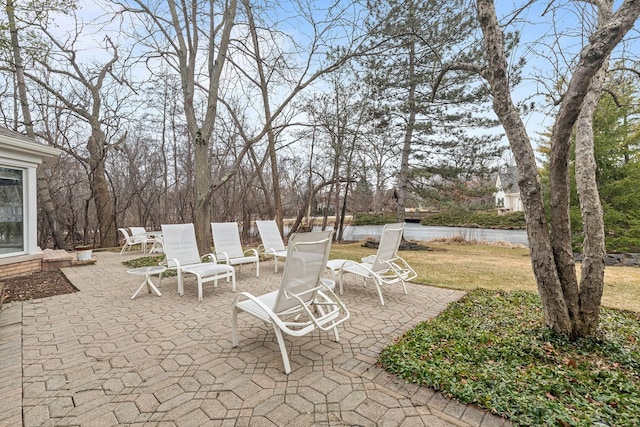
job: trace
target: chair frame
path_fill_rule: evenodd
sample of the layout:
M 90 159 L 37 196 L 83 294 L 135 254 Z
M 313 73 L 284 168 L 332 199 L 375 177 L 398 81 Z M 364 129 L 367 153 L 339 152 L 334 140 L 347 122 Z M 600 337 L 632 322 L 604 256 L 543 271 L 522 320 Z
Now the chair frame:
M 232 266 L 223 264 L 218 264 L 215 255 L 211 253 L 200 256 L 198 252 L 197 244 L 194 227 L 192 223 L 186 224 L 164 224 L 161 226 L 163 234 L 163 242 L 166 259 L 163 264 L 169 269 L 176 270 L 178 279 L 178 293 L 180 296 L 184 295 L 184 288 L 183 273 L 193 274 L 197 278 L 198 294 L 198 301 L 202 301 L 203 297 L 203 283 L 214 281 L 214 287 L 218 287 L 218 279 L 225 279 L 232 281 L 232 290 L 236 292 L 236 285 L 235 270 Z M 182 237 L 186 236 L 188 240 L 183 240 L 176 243 L 173 239 L 178 232 Z M 212 262 L 202 262 L 208 258 Z M 180 251 L 180 255 L 175 253 Z
M 218 261 L 232 266 L 255 263 L 256 267 L 256 277 L 259 277 L 259 254 L 257 249 L 251 248 L 243 250 L 240 239 L 240 234 L 237 222 L 225 222 L 223 223 L 211 223 L 211 227 L 214 246 L 214 255 Z
M 118 230 L 123 236 L 124 243 L 120 252 L 120 256 L 121 255 L 126 251 L 131 251 L 132 246 L 139 244 L 141 245 L 141 250 L 142 248 L 143 242 L 135 240 L 133 235 L 129 233 L 126 228 L 118 228 Z
M 275 273 L 278 271 L 278 258 L 286 259 L 287 253 L 287 247 L 284 243 L 281 235 L 275 220 L 257 220 L 255 222 L 262 241 L 262 243 L 259 247 L 265 256 L 274 256 Z
M 349 260 L 331 260 L 326 264 L 335 279 L 338 270 L 340 272 L 339 283 L 340 289 L 339 293 L 343 294 L 343 275 L 347 273 L 363 277 L 365 286 L 368 278 L 373 280 L 382 306 L 385 305 L 381 287 L 401 283 L 405 296 L 408 292 L 405 283 L 417 277 L 415 270 L 401 257 L 397 253 L 403 235 L 404 223 L 395 223 L 384 226 L 376 254 L 363 258 L 361 262 Z
M 281 284 L 279 290 L 259 296 L 255 296 L 247 292 L 241 292 L 234 299 L 232 306 L 232 343 L 235 348 L 238 344 L 238 314 L 241 310 L 273 326 L 281 354 L 285 373 L 291 373 L 291 367 L 283 334 L 299 337 L 317 330 L 334 332 L 335 341 L 339 341 L 338 326 L 346 321 L 350 316 L 348 309 L 334 292 L 335 281 L 320 277 L 326 264 L 331 243 L 331 231 L 324 232 L 293 234 L 289 243 Z M 304 283 L 295 276 L 310 258 L 312 262 L 309 268 L 319 265 L 317 273 L 311 270 L 311 276 L 314 283 Z M 323 255 L 314 263 L 310 255 L 305 254 L 303 248 L 307 245 L 325 245 Z M 294 292 L 294 286 L 303 286 L 299 292 Z
M 142 252 L 146 253 L 147 244 L 153 244 L 155 242 L 154 239 L 148 237 L 146 233 L 147 233 L 146 228 L 142 227 L 129 227 L 131 234 L 131 238 L 134 244 L 140 244 Z

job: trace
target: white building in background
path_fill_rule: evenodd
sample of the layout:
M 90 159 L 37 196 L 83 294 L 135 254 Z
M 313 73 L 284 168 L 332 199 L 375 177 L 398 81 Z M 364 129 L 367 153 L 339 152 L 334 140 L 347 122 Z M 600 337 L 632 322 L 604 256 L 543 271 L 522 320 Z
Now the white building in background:
M 39 270 L 42 258 L 42 251 L 37 245 L 37 167 L 45 160 L 59 155 L 61 151 L 52 147 L 37 143 L 33 140 L 19 133 L 0 127 L 0 277 L 16 274 L 28 271 Z
M 499 172 L 496 179 L 495 205 L 498 210 L 498 213 L 502 214 L 510 212 L 516 212 L 523 211 L 523 204 L 520 196 L 520 192 L 518 184 L 518 176 L 516 166 L 508 166 Z

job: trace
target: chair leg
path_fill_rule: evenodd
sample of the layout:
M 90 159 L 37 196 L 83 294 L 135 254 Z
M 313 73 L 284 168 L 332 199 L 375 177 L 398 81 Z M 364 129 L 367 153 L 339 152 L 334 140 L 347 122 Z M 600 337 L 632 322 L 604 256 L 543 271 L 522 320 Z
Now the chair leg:
M 277 258 L 274 254 L 275 273 L 276 272 L 277 274 L 278 268 L 278 263 Z
M 409 294 L 408 293 L 406 287 L 406 285 L 404 280 L 401 280 L 402 285 L 404 292 L 405 295 Z
M 274 323 L 274 329 L 280 349 L 283 361 L 285 373 L 287 374 L 291 373 L 291 369 L 287 352 L 286 346 L 283 337 L 282 332 Z
M 337 327 L 334 327 L 333 329 L 334 333 L 335 341 L 338 342 L 339 342 L 339 335 Z
M 382 305 L 384 306 L 384 300 L 382 295 L 381 286 L 378 280 L 374 279 L 375 286 L 376 286 L 379 297 Z
M 201 275 L 197 274 L 196 273 L 197 278 L 198 292 L 198 300 L 200 303 L 203 299 L 203 291 L 202 280 Z
M 177 271 L 178 281 L 178 293 L 181 297 L 184 294 L 183 277 L 182 271 L 180 270 Z
M 235 306 L 233 307 L 232 308 L 232 347 L 237 347 L 238 343 L 237 329 L 238 325 L 237 319 L 238 313 L 238 311 Z

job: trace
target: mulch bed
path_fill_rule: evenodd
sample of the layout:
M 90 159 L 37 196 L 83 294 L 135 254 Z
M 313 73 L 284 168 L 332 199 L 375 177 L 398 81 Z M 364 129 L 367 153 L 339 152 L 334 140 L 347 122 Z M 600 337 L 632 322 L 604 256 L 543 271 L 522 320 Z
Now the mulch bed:
M 7 303 L 17 301 L 24 301 L 76 292 L 78 291 L 69 281 L 59 269 L 48 271 L 40 271 L 13 277 L 0 279 L 0 287 L 5 286 L 2 303 Z

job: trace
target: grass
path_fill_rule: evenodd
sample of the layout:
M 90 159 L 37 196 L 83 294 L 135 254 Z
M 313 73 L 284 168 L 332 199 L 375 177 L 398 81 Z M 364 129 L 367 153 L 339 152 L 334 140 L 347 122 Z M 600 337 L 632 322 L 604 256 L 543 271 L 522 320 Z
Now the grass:
M 401 251 L 400 255 L 417 271 L 419 277 L 413 282 L 435 286 L 468 291 L 478 288 L 484 288 L 492 290 L 528 291 L 537 293 L 537 287 L 533 273 L 528 249 L 506 244 L 466 244 L 462 242 L 454 243 L 444 241 L 431 241 L 425 244 L 433 250 L 427 251 Z M 616 267 L 605 268 L 605 287 L 603 297 L 603 306 L 640 312 L 640 267 Z M 358 260 L 362 257 L 375 253 L 375 249 L 365 248 L 359 243 L 333 244 L 330 257 Z

